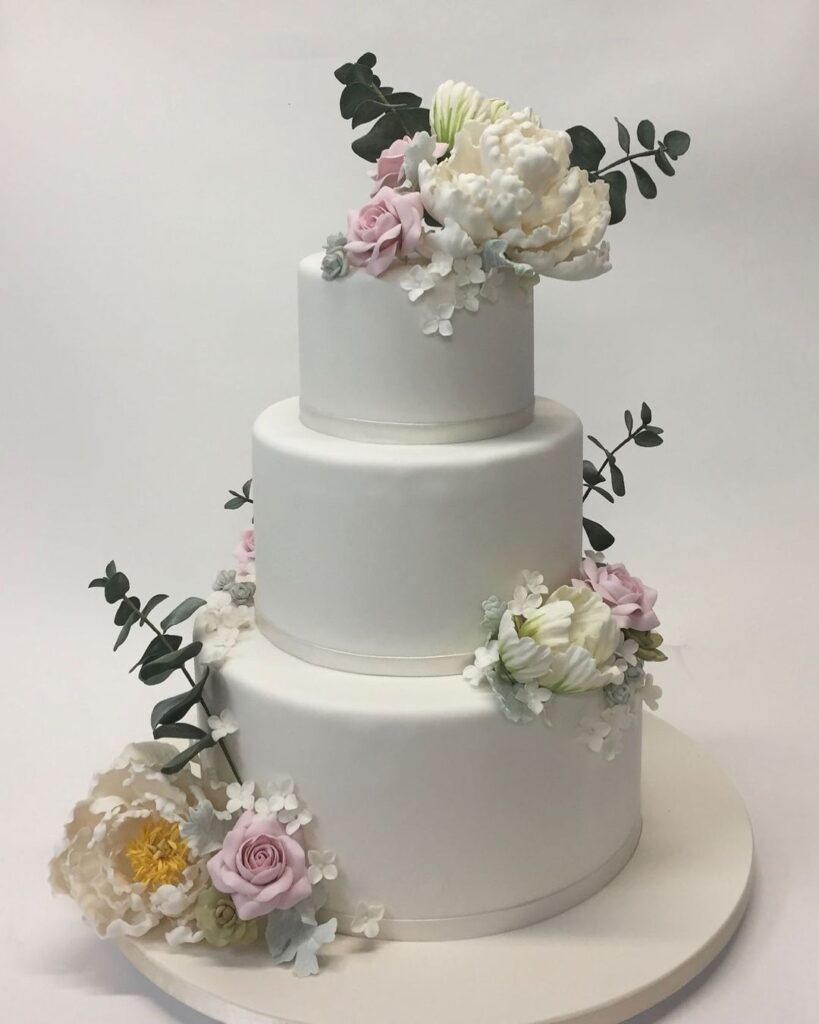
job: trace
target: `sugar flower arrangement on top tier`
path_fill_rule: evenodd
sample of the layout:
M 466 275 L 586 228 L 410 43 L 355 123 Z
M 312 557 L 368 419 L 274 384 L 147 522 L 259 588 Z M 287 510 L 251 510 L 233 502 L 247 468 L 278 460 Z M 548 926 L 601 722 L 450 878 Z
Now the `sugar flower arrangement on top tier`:
M 637 160 L 651 157 L 662 174 L 675 175 L 673 163 L 689 149 L 690 137 L 682 131 L 671 131 L 658 140 L 653 123 L 642 119 L 636 133 L 642 152 L 632 152 L 630 131 L 618 120 L 618 142 L 625 155 L 601 168 L 606 146 L 587 128 L 577 125 L 565 131 L 547 129 L 533 109 L 514 110 L 504 99 L 486 98 L 467 83 L 446 81 L 435 90 L 430 109 L 423 107 L 421 97 L 384 86 L 374 71 L 376 56 L 369 52 L 334 72 L 343 86 L 339 110 L 354 128 L 374 121 L 371 128 L 351 144 L 355 153 L 374 164 L 370 200 L 349 213 L 347 233 L 328 236 L 321 268 L 327 280 L 343 277 L 352 265 L 378 278 L 397 264 L 406 270 L 401 283 L 410 301 L 420 306 L 423 333 L 451 336 L 454 311 L 478 312 L 481 301 L 494 302 L 503 285 L 533 286 L 541 276 L 572 280 L 594 278 L 611 269 L 606 229 L 624 218 L 627 177 L 617 166 L 630 163 L 641 195 L 652 199 L 658 192 L 653 178 Z

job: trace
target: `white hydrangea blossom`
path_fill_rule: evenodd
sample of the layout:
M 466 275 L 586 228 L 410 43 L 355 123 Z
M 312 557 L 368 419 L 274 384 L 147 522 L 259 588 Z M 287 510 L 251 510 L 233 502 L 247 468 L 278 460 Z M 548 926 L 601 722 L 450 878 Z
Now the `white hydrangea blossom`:
M 497 641 L 492 641 L 486 646 L 481 646 L 475 651 L 474 662 L 463 670 L 463 679 L 475 688 L 488 681 L 488 674 L 494 666 L 498 663 L 499 657 Z
M 234 714 L 231 710 L 226 708 L 220 714 L 209 716 L 207 720 L 208 727 L 211 731 L 211 738 L 217 742 L 229 735 L 235 734 L 238 730 L 239 726 Z
M 217 666 L 222 664 L 238 640 L 240 631 L 254 627 L 255 621 L 254 610 L 252 606 L 233 604 L 229 592 L 222 590 L 211 592 L 197 619 L 197 627 L 201 634 L 202 649 L 198 658 L 202 664 Z
M 352 934 L 362 934 L 369 939 L 374 939 L 378 936 L 380 929 L 380 923 L 384 916 L 385 909 L 383 904 L 369 903 L 361 900 L 357 907 L 350 926 Z
M 233 782 L 228 785 L 226 791 L 227 802 L 226 809 L 230 814 L 254 809 L 255 782 L 251 781 L 247 781 L 243 783 Z
M 541 593 L 536 592 L 532 592 L 524 585 L 520 585 L 514 588 L 513 596 L 508 605 L 508 608 L 512 615 L 523 617 L 527 619 L 531 618 L 543 603 L 543 597 Z
M 259 787 L 259 794 L 255 802 L 255 809 L 257 813 L 268 817 L 277 816 L 280 812 L 296 810 L 300 804 L 295 792 L 295 785 L 291 776 L 280 776 Z
M 308 850 L 307 856 L 308 860 L 307 878 L 313 886 L 317 885 L 323 880 L 333 881 L 338 877 L 338 870 L 335 851 L 329 850 L 321 851 L 315 850 Z
M 401 282 L 402 289 L 407 291 L 410 302 L 415 302 L 428 291 L 435 288 L 437 282 L 434 274 L 430 272 L 429 268 L 421 264 L 415 264 L 410 269 Z
M 443 337 L 452 337 L 453 331 L 451 320 L 455 307 L 454 303 L 443 302 L 436 305 L 429 310 L 426 317 L 422 323 L 422 330 L 425 335 L 437 334 Z

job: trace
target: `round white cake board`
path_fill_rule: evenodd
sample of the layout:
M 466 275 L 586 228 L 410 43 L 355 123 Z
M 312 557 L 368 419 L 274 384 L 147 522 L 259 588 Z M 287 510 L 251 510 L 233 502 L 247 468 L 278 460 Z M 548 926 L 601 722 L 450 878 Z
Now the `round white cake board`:
M 643 784 L 643 833 L 635 854 L 623 871 L 597 895 L 557 917 L 521 930 L 462 942 L 371 942 L 343 936 L 327 948 L 320 975 L 299 980 L 288 967 L 271 966 L 264 949 L 218 951 L 198 946 L 172 949 L 161 939 L 120 942 L 122 951 L 138 970 L 173 998 L 225 1024 L 418 1024 L 422 1021 L 438 1024 L 617 1024 L 665 999 L 692 979 L 717 956 L 737 928 L 748 900 L 753 856 L 752 832 L 742 799 L 719 768 L 689 738 L 650 714 L 645 722 Z M 446 838 L 424 835 L 422 821 L 407 835 L 434 871 L 435 845 Z M 486 822 L 503 842 L 502 812 Z

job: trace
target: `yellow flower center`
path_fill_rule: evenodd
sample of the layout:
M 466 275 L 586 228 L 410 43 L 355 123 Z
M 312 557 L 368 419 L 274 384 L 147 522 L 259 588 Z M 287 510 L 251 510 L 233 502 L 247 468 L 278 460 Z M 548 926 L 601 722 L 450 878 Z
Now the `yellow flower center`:
M 184 870 L 188 865 L 188 844 L 180 835 L 179 825 L 175 822 L 149 820 L 143 827 L 138 836 L 126 846 L 125 852 L 131 866 L 134 881 L 143 884 L 150 890 L 154 890 L 165 884 L 176 885 L 182 880 Z

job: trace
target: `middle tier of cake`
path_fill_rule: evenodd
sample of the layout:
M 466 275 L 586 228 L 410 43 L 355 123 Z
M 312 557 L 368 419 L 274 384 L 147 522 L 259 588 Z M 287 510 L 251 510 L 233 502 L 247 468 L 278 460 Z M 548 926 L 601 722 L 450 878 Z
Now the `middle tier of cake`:
M 541 570 L 550 589 L 567 582 L 576 572 L 581 542 L 582 499 L 581 494 L 582 434 L 579 418 L 555 401 L 538 398 L 532 424 L 513 434 L 470 443 L 435 445 L 374 445 L 323 435 L 300 422 L 297 398 L 275 404 L 259 416 L 254 429 L 254 518 L 256 530 L 257 622 L 262 632 L 280 648 L 306 661 L 347 671 L 383 675 L 434 676 L 460 672 L 482 641 L 481 602 L 492 593 L 510 594 L 522 569 Z

